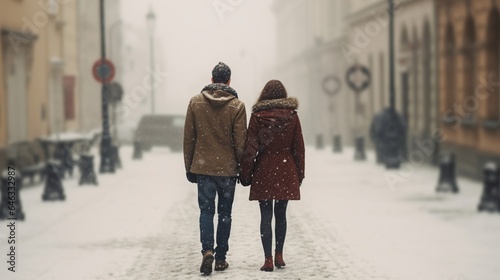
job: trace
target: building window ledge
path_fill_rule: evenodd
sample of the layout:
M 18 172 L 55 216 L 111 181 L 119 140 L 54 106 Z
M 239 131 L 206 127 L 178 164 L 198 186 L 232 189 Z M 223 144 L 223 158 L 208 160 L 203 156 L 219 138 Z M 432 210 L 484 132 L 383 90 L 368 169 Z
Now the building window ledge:
M 448 117 L 443 117 L 442 120 L 443 123 L 447 125 L 455 125 L 457 123 L 457 119 L 456 118 Z
M 484 128 L 489 129 L 500 129 L 500 121 L 488 120 L 487 121 L 483 121 L 483 123 L 482 123 Z
M 465 118 L 467 119 L 463 119 L 461 124 L 462 124 L 463 127 L 468 128 L 472 128 L 476 127 L 478 123 L 477 120 L 473 119 L 469 119 Z

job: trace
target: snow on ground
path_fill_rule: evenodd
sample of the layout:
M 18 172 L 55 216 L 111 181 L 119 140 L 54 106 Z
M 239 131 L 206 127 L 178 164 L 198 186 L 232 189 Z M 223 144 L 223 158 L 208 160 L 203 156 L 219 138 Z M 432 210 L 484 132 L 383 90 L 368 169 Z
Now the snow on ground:
M 460 195 L 436 194 L 437 168 L 421 166 L 395 189 L 391 189 L 384 177 L 385 169 L 375 164 L 370 153 L 368 162 L 353 162 L 353 151 L 348 149 L 342 154 L 332 154 L 326 150 L 321 152 L 309 148 L 306 152 L 306 178 L 302 187 L 302 200 L 289 203 L 288 230 L 284 255 L 288 267 L 269 273 L 259 271 L 263 258 L 259 229 L 259 212 L 257 202 L 248 201 L 248 189 L 238 184 L 233 210 L 233 224 L 228 255 L 229 269 L 223 272 L 215 272 L 207 278 L 222 279 L 437 279 L 442 280 L 499 279 L 500 215 L 476 212 L 482 183 L 459 178 Z M 8 272 L 6 262 L 7 244 L 6 221 L 0 222 L 0 264 L 0 279 L 200 279 L 199 266 L 201 260 L 198 225 L 198 214 L 196 186 L 185 181 L 182 154 L 174 154 L 162 149 L 154 149 L 138 161 L 131 161 L 132 150 L 126 146 L 120 151 L 124 167 L 115 174 L 98 175 L 99 186 L 78 186 L 77 176 L 63 181 L 67 197 L 66 202 L 41 202 L 43 186 L 39 185 L 25 188 L 20 192 L 27 221 L 18 223 L 18 260 L 16 273 Z
M 378 268 L 397 279 L 444 279 L 455 280 L 478 279 L 500 279 L 500 268 L 497 263 L 500 253 L 493 249 L 500 244 L 500 216 L 496 214 L 477 213 L 477 207 L 482 190 L 481 183 L 461 178 L 457 179 L 461 194 L 436 194 L 435 190 L 438 176 L 438 169 L 428 166 L 418 167 L 406 180 L 393 190 L 385 179 L 385 168 L 375 165 L 372 156 L 370 162 L 352 163 L 353 154 L 352 150 L 338 156 L 318 153 L 310 149 L 309 158 L 315 160 L 308 170 L 307 181 L 303 188 L 312 189 L 304 193 L 303 200 L 311 214 L 316 217 L 324 214 L 327 231 L 337 231 L 351 249 L 352 253 L 375 264 Z

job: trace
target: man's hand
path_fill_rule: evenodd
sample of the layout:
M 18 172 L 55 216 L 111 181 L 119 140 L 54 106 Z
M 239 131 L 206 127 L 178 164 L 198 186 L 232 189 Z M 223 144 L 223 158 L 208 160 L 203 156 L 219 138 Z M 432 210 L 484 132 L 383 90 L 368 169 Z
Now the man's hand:
M 186 172 L 186 176 L 188 181 L 192 183 L 197 183 L 197 175 L 193 173 L 189 172 Z

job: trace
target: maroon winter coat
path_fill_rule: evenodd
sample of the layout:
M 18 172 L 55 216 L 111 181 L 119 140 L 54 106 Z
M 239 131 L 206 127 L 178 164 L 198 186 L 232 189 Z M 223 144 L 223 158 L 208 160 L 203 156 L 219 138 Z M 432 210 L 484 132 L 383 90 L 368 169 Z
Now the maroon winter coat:
M 257 103 L 253 108 L 246 140 L 245 150 L 240 177 L 243 182 L 251 182 L 250 200 L 300 200 L 300 183 L 304 179 L 305 151 L 300 121 L 296 111 L 299 105 L 296 98 L 285 98 L 283 99 L 265 100 Z

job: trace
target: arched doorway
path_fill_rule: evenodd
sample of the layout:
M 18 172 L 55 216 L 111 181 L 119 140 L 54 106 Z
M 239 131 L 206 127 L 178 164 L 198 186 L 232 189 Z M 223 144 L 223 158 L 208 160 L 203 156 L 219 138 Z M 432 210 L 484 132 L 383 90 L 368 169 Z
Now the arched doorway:
M 442 107 L 442 112 L 446 112 L 453 109 L 454 98 L 455 90 L 456 90 L 455 83 L 455 38 L 453 26 L 450 22 L 446 27 L 445 40 L 445 58 L 446 62 L 445 71 L 445 86 L 443 102 Z
M 412 125 L 411 129 L 415 137 L 419 137 L 420 129 L 420 106 L 421 100 L 420 95 L 419 78 L 419 45 L 418 32 L 415 26 L 412 31 L 411 55 L 412 75 L 412 110 L 413 108 L 412 117 Z
M 465 22 L 464 35 L 463 58 L 464 63 L 463 72 L 463 95 L 460 100 L 463 105 L 464 112 L 455 112 L 459 114 L 464 114 L 464 124 L 472 124 L 476 120 L 477 110 L 477 106 L 474 104 L 468 104 L 469 96 L 474 96 L 476 76 L 477 76 L 476 57 L 476 41 L 475 26 L 473 18 L 470 15 Z
M 400 82 L 401 88 L 401 102 L 402 114 L 406 124 L 406 127 L 408 127 L 409 113 L 409 106 L 410 102 L 408 93 L 409 73 L 408 69 L 409 61 L 408 57 L 410 44 L 409 39 L 408 32 L 406 26 L 403 26 L 401 33 L 400 42 L 400 61 L 401 71 L 400 76 L 401 84 Z
M 399 61 L 401 68 L 400 76 L 402 111 L 402 116 L 404 120 L 406 131 L 404 143 L 405 147 L 403 149 L 403 157 L 407 159 L 408 151 L 408 147 L 411 147 L 409 141 L 410 137 L 408 137 L 410 129 L 409 128 L 410 110 L 409 103 L 410 105 L 409 86 L 409 65 L 411 61 L 410 53 L 410 45 L 408 33 L 406 26 L 403 26 L 401 33 L 400 42 L 400 61 Z
M 432 78 L 432 43 L 431 30 L 429 22 L 426 20 L 424 24 L 423 30 L 422 43 L 422 71 L 423 101 L 423 114 L 422 118 L 423 122 L 423 138 L 427 139 L 431 138 L 431 128 L 432 130 L 431 122 L 433 118 L 433 110 L 432 112 L 433 104 L 432 99 L 433 99 Z

